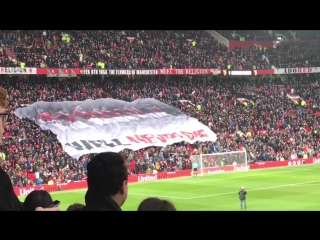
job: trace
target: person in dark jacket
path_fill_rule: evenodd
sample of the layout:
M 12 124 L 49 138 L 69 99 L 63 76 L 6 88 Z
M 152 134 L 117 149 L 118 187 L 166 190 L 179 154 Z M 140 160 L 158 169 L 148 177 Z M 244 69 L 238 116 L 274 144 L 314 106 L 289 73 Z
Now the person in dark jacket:
M 14 192 L 14 191 L 10 178 L 4 170 L 0 168 L 0 211 L 18 211 L 22 210 L 22 205 Z M 7 93 L 5 89 L 1 87 L 0 88 L 0 145 L 2 145 L 2 138 L 5 131 L 4 130 L 8 116 L 8 112 L 6 111 L 7 105 Z
M 127 168 L 125 164 L 124 158 L 118 153 L 109 152 L 105 152 L 97 155 L 92 158 L 87 165 L 87 177 L 88 189 L 85 196 L 85 206 L 82 211 L 121 211 L 121 207 L 127 199 L 128 189 L 128 177 Z
M 247 193 L 243 185 L 242 187 L 239 191 L 238 193 L 240 201 L 240 205 L 241 209 L 247 209 L 246 202 L 246 197 Z
M 2 168 L 0 168 L 0 211 L 22 211 L 23 209 L 22 205 L 14 192 L 14 191 L 10 178 Z
M 10 178 L 4 170 L 0 167 L 0 211 L 23 211 L 23 205 L 19 200 L 14 191 L 14 189 L 11 181 Z M 8 111 L 6 110 L 7 106 L 7 92 L 4 88 L 0 87 L 0 147 L 2 144 L 2 139 L 4 132 L 5 125 L 7 124 L 7 120 L 9 115 Z M 38 207 L 34 210 L 39 211 L 59 211 L 59 207 L 51 208 L 46 208 Z

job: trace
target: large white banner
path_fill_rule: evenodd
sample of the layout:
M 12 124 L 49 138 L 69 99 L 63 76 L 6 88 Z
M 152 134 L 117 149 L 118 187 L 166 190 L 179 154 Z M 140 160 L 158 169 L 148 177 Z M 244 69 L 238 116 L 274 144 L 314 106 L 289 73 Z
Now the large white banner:
M 301 74 L 314 73 L 318 73 L 320 72 L 320 68 L 318 67 L 298 67 L 294 68 L 288 68 L 274 69 L 274 74 Z
M 26 67 L 28 68 L 12 67 L 0 67 L 0 74 L 11 75 L 33 75 L 37 74 L 37 68 L 32 68 Z
M 53 102 L 38 102 L 23 108 L 18 108 L 15 112 L 16 117 L 27 118 L 34 121 L 44 130 L 49 130 L 56 134 L 59 141 L 67 153 L 73 157 L 78 158 L 84 154 L 93 153 L 98 153 L 107 151 L 118 152 L 124 149 L 138 150 L 142 148 L 153 146 L 165 146 L 179 142 L 184 141 L 191 143 L 198 141 L 216 141 L 216 134 L 196 119 L 185 115 L 177 109 L 154 99 L 149 98 L 136 100 L 131 103 L 119 100 L 111 99 L 106 99 L 79 101 Z

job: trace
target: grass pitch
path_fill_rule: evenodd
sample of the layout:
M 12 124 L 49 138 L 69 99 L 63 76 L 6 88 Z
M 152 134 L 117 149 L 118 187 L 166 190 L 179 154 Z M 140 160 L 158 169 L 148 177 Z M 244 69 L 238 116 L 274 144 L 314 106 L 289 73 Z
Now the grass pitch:
M 247 204 L 248 210 L 320 210 L 320 165 L 302 165 L 280 168 L 253 170 L 246 172 L 231 172 L 212 175 L 208 175 L 201 177 L 190 177 L 167 179 L 152 182 L 136 183 L 129 184 L 129 195 L 127 200 L 122 209 L 128 211 L 132 210 L 135 211 L 142 200 L 148 197 L 154 196 L 171 201 L 176 207 L 179 210 L 204 211 L 225 210 L 240 210 L 239 201 L 237 193 L 241 186 L 245 186 L 248 193 L 247 198 Z M 61 201 L 60 210 L 66 210 L 68 206 L 74 203 L 84 203 L 85 189 L 81 190 L 56 192 L 51 193 L 53 198 Z

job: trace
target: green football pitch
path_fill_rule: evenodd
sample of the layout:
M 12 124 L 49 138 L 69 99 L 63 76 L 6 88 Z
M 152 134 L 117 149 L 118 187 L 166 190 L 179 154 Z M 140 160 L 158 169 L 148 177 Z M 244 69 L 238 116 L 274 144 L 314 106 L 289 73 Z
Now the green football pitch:
M 320 165 L 301 165 L 281 168 L 252 170 L 245 172 L 231 172 L 200 177 L 189 177 L 159 180 L 153 182 L 135 183 L 129 184 L 129 191 L 128 198 L 122 209 L 125 210 L 136 210 L 140 202 L 147 197 L 157 197 L 171 201 L 178 210 L 204 211 L 211 210 L 240 210 L 239 202 L 237 193 L 241 186 L 245 187 L 248 193 L 247 198 L 247 204 L 248 210 L 320 210 Z M 61 201 L 61 210 L 65 210 L 70 205 L 74 203 L 84 203 L 85 189 L 81 190 L 56 192 L 51 193 L 53 198 Z

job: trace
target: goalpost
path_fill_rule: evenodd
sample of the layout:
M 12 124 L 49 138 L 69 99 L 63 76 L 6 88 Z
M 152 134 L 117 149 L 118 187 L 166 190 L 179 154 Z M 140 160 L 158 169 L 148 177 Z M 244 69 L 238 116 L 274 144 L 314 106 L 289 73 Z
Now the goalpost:
M 247 155 L 247 151 L 233 151 L 227 152 L 208 154 L 192 155 L 190 157 L 191 163 L 197 163 L 199 166 L 198 172 L 198 176 L 202 176 L 206 174 L 218 173 L 228 171 L 244 171 L 248 170 Z M 193 172 L 191 168 L 191 175 L 193 175 Z

